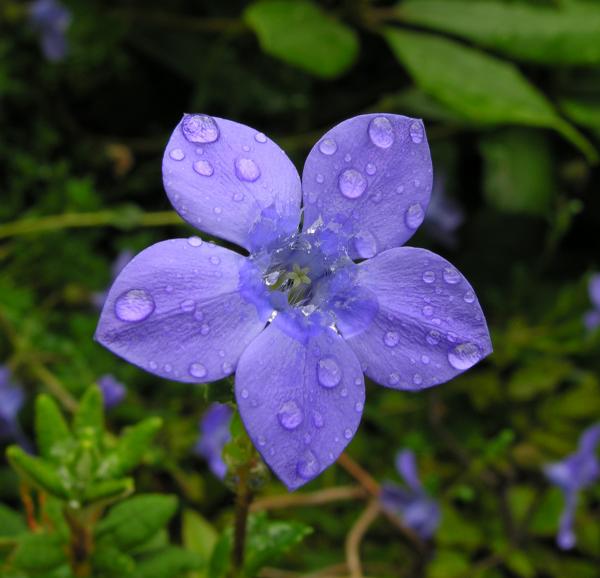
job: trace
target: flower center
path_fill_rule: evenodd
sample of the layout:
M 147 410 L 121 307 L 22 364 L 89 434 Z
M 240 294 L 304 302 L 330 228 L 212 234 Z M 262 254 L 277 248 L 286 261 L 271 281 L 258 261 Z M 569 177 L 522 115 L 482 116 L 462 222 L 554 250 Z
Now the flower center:
M 287 294 L 288 303 L 293 306 L 297 306 L 306 301 L 310 293 L 311 287 L 311 280 L 308 274 L 311 268 L 307 267 L 300 267 L 297 263 L 293 263 L 292 272 L 284 269 L 271 271 L 265 278 L 265 283 L 270 291 L 280 291 Z

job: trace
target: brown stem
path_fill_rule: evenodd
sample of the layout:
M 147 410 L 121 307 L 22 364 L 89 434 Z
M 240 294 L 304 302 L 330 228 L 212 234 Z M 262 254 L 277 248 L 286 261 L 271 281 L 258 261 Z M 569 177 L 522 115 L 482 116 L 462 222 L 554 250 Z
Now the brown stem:
M 93 535 L 93 524 L 81 517 L 81 512 L 76 512 L 67 508 L 65 511 L 65 518 L 69 526 L 70 530 L 69 553 L 70 565 L 74 575 L 78 578 L 87 578 L 91 576 L 92 570 L 91 562 L 90 558 L 94 548 Z
M 35 506 L 30 492 L 30 488 L 26 484 L 21 484 L 19 488 L 20 496 L 24 506 L 26 514 L 27 525 L 31 531 L 36 531 L 38 526 L 37 521 L 35 515 Z
M 363 578 L 362 567 L 360 556 L 360 545 L 366 533 L 381 511 L 377 500 L 372 500 L 354 524 L 347 536 L 345 548 L 346 550 L 346 557 L 350 578 Z
M 237 487 L 234 527 L 234 541 L 232 553 L 232 578 L 236 578 L 242 575 L 245 555 L 246 535 L 248 517 L 253 496 L 248 486 L 248 467 L 243 467 L 238 470 L 239 479 Z
M 338 501 L 361 499 L 366 498 L 366 493 L 362 487 L 350 486 L 341 486 L 303 494 L 279 495 L 266 497 L 256 500 L 251 507 L 251 511 L 267 510 L 284 508 L 310 506 L 325 504 Z

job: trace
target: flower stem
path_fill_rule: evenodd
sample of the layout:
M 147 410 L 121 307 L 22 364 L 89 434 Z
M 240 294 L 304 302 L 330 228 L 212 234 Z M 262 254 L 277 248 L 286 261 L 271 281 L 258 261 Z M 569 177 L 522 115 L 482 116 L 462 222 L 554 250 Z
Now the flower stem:
M 238 471 L 239 480 L 237 485 L 236 494 L 234 529 L 234 541 L 232 553 L 232 565 L 231 578 L 237 578 L 243 576 L 243 570 L 245 553 L 247 525 L 248 517 L 253 496 L 248 484 L 248 478 L 249 474 L 248 467 L 241 467 Z

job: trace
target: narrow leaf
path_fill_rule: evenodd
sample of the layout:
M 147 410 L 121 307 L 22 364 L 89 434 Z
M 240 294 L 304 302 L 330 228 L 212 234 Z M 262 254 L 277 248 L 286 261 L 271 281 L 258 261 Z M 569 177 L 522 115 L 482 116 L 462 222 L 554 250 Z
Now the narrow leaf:
M 210 559 L 218 538 L 217 532 L 211 524 L 202 516 L 193 510 L 188 509 L 183 512 L 183 526 L 182 531 L 183 543 L 187 550 L 194 552 L 201 558 L 207 564 Z
M 134 481 L 130 478 L 123 478 L 125 479 L 107 480 L 91 484 L 86 487 L 83 496 L 83 504 L 89 504 L 99 502 L 113 501 L 124 497 L 130 494 L 134 491 Z
M 74 433 L 80 436 L 90 433 L 99 442 L 103 434 L 104 426 L 104 420 L 103 397 L 99 388 L 95 385 L 88 388 L 81 399 L 73 421 L 73 427 Z
M 37 443 L 40 453 L 43 457 L 52 461 L 58 461 L 72 442 L 73 439 L 63 415 L 55 400 L 47 394 L 42 394 L 37 397 L 35 407 L 35 427 Z

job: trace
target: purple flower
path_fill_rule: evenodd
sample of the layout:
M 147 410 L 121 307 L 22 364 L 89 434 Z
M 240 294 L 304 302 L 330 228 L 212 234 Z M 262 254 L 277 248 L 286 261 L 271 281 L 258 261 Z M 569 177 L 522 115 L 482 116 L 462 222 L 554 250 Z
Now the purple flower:
M 233 412 L 231 408 L 226 404 L 214 403 L 209 406 L 199 423 L 200 436 L 195 447 L 195 453 L 207 460 L 210 469 L 214 475 L 220 479 L 224 479 L 227 469 L 227 467 L 222 457 L 222 452 L 225 445 L 231 438 L 229 427 Z
M 126 394 L 125 386 L 120 382 L 111 374 L 105 374 L 98 379 L 97 383 L 103 395 L 104 402 L 104 406 L 106 409 L 110 409 L 121 403 Z
M 66 55 L 68 49 L 66 36 L 66 32 L 71 22 L 71 13 L 64 5 L 56 0 L 35 0 L 29 7 L 29 20 L 30 24 L 34 30 L 39 36 L 42 50 L 44 55 L 47 60 L 54 62 L 62 60 Z
M 588 290 L 591 303 L 592 303 L 593 309 L 589 310 L 584 316 L 584 324 L 589 331 L 593 331 L 600 326 L 600 274 L 594 274 L 591 278 L 588 285 Z
M 436 502 L 427 496 L 419 479 L 414 454 L 411 450 L 403 450 L 397 454 L 395 464 L 398 472 L 408 488 L 403 488 L 391 483 L 383 484 L 380 499 L 383 508 L 400 518 L 406 526 L 410 528 L 424 539 L 429 539 L 435 532 L 440 522 L 440 509 Z
M 443 383 L 473 366 L 492 351 L 487 324 L 472 287 L 451 263 L 426 250 L 402 246 L 422 224 L 429 201 L 432 179 L 431 158 L 422 122 L 394 114 L 369 114 L 348 119 L 327 132 L 308 155 L 301 180 L 290 160 L 272 140 L 245 125 L 200 114 L 186 114 L 171 136 L 163 160 L 164 185 L 174 208 L 189 222 L 248 251 L 249 257 L 195 237 L 160 242 L 140 253 L 124 269 L 111 288 L 100 319 L 95 338 L 114 353 L 159 376 L 186 382 L 219 381 L 235 372 L 235 394 L 244 426 L 263 458 L 290 490 L 302 486 L 334 462 L 355 434 L 362 415 L 365 396 L 364 374 L 386 387 L 415 391 Z
M 578 450 L 563 460 L 546 466 L 544 470 L 546 476 L 551 483 L 559 487 L 563 492 L 565 503 L 559 526 L 557 537 L 557 543 L 561 549 L 570 549 L 575 545 L 576 539 L 573 527 L 578 496 L 579 492 L 600 479 L 600 463 L 596 455 L 596 449 L 600 441 L 600 421 L 583 432 L 580 439 Z
M 14 380 L 8 367 L 4 366 L 0 366 L 0 439 L 11 438 L 19 440 L 22 436 L 22 434 L 18 420 L 18 414 L 24 402 L 24 394 L 22 389 Z
M 120 252 L 111 267 L 111 281 L 114 281 L 127 264 L 132 260 L 134 253 L 128 249 Z M 108 290 L 93 292 L 91 298 L 92 303 L 97 309 L 101 310 L 108 294 Z
M 444 177 L 436 176 L 434 180 L 431 199 L 423 225 L 428 234 L 435 240 L 446 247 L 455 248 L 458 243 L 456 233 L 457 229 L 461 226 L 464 220 L 464 212 L 458 201 L 446 194 L 445 181 Z

